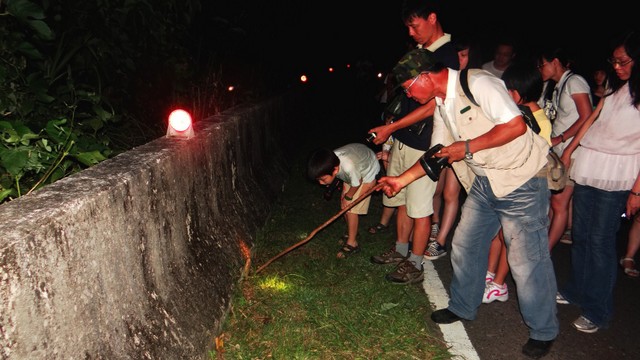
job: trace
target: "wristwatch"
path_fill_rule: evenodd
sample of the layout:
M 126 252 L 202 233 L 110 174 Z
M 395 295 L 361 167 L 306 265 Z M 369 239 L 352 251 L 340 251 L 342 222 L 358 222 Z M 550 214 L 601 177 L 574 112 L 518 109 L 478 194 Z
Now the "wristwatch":
M 473 159 L 473 155 L 470 150 L 469 143 L 470 145 L 470 141 L 468 138 L 465 143 L 465 159 L 467 160 L 471 160 Z

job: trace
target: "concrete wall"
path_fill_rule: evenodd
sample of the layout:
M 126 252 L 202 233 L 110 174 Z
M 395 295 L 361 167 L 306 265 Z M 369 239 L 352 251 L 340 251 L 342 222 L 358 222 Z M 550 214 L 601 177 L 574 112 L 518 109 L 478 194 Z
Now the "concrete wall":
M 231 292 L 246 271 L 256 232 L 264 224 L 272 202 L 279 195 L 288 176 L 288 164 L 282 148 L 286 122 L 293 117 L 281 98 L 248 108 L 241 108 L 195 124 L 196 136 L 188 140 L 163 137 L 37 191 L 0 206 L 0 355 L 6 359 L 207 359 L 228 309 Z

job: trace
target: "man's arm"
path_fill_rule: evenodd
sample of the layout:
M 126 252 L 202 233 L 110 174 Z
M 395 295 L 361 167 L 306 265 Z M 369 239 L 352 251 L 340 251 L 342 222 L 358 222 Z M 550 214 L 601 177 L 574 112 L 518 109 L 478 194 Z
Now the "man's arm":
M 432 99 L 428 102 L 415 109 L 405 116 L 391 123 L 373 128 L 369 130 L 369 134 L 375 132 L 377 136 L 373 141 L 374 144 L 379 145 L 385 142 L 393 132 L 412 125 L 429 116 L 433 115 L 435 107 L 435 100 Z
M 527 126 L 520 114 L 506 123 L 496 125 L 486 133 L 473 139 L 469 139 L 469 148 L 472 153 L 487 149 L 501 146 L 524 134 L 527 130 Z M 434 156 L 438 157 L 448 157 L 449 164 L 461 160 L 465 157 L 466 147 L 466 140 L 455 142 L 444 148 Z

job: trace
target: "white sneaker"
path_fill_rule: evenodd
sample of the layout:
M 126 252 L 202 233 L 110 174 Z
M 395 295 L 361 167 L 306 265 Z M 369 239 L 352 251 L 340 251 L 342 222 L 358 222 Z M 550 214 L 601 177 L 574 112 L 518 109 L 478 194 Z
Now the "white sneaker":
M 504 302 L 508 300 L 508 293 L 507 284 L 499 285 L 492 281 L 486 284 L 482 303 L 490 303 L 496 300 L 501 301 L 499 302 Z
M 487 271 L 485 278 L 485 283 L 487 284 L 493 281 L 495 277 L 495 274 L 491 272 Z
M 439 231 L 439 224 L 437 223 L 433 223 L 431 226 L 431 232 L 430 236 L 429 241 L 432 242 L 436 241 Z
M 587 333 L 594 333 L 598 331 L 599 327 L 583 316 L 581 316 L 573 322 L 572 325 L 579 331 Z

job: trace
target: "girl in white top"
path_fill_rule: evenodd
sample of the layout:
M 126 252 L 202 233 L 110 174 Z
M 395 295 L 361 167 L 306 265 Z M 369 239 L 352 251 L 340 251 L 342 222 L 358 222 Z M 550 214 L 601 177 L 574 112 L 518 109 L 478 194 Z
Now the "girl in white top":
M 613 313 L 613 291 L 616 277 L 617 233 L 623 212 L 630 219 L 640 208 L 640 35 L 632 33 L 618 42 L 609 60 L 616 74 L 611 80 L 612 94 L 603 96 L 594 111 L 567 147 L 561 159 L 567 165 L 571 164 L 573 151 L 580 145 L 580 153 L 575 156 L 570 174 L 575 183 L 573 223 L 576 227 L 573 234 L 571 279 L 560 290 L 560 295 L 569 302 L 581 306 L 582 314 L 572 325 L 581 332 L 591 333 L 608 326 Z M 621 266 L 630 265 L 621 260 Z
M 577 132 L 591 114 L 593 109 L 590 96 L 591 90 L 587 81 L 581 76 L 572 72 L 569 67 L 570 63 L 569 59 L 562 48 L 551 51 L 543 52 L 538 59 L 538 67 L 545 84 L 541 98 L 538 103 L 545 111 L 552 124 L 551 145 L 556 153 L 561 156 L 566 145 Z M 573 190 L 573 184 L 570 180 L 562 191 L 552 193 L 551 202 L 549 237 L 550 250 L 556 245 L 565 231 L 571 229 L 570 207 Z

